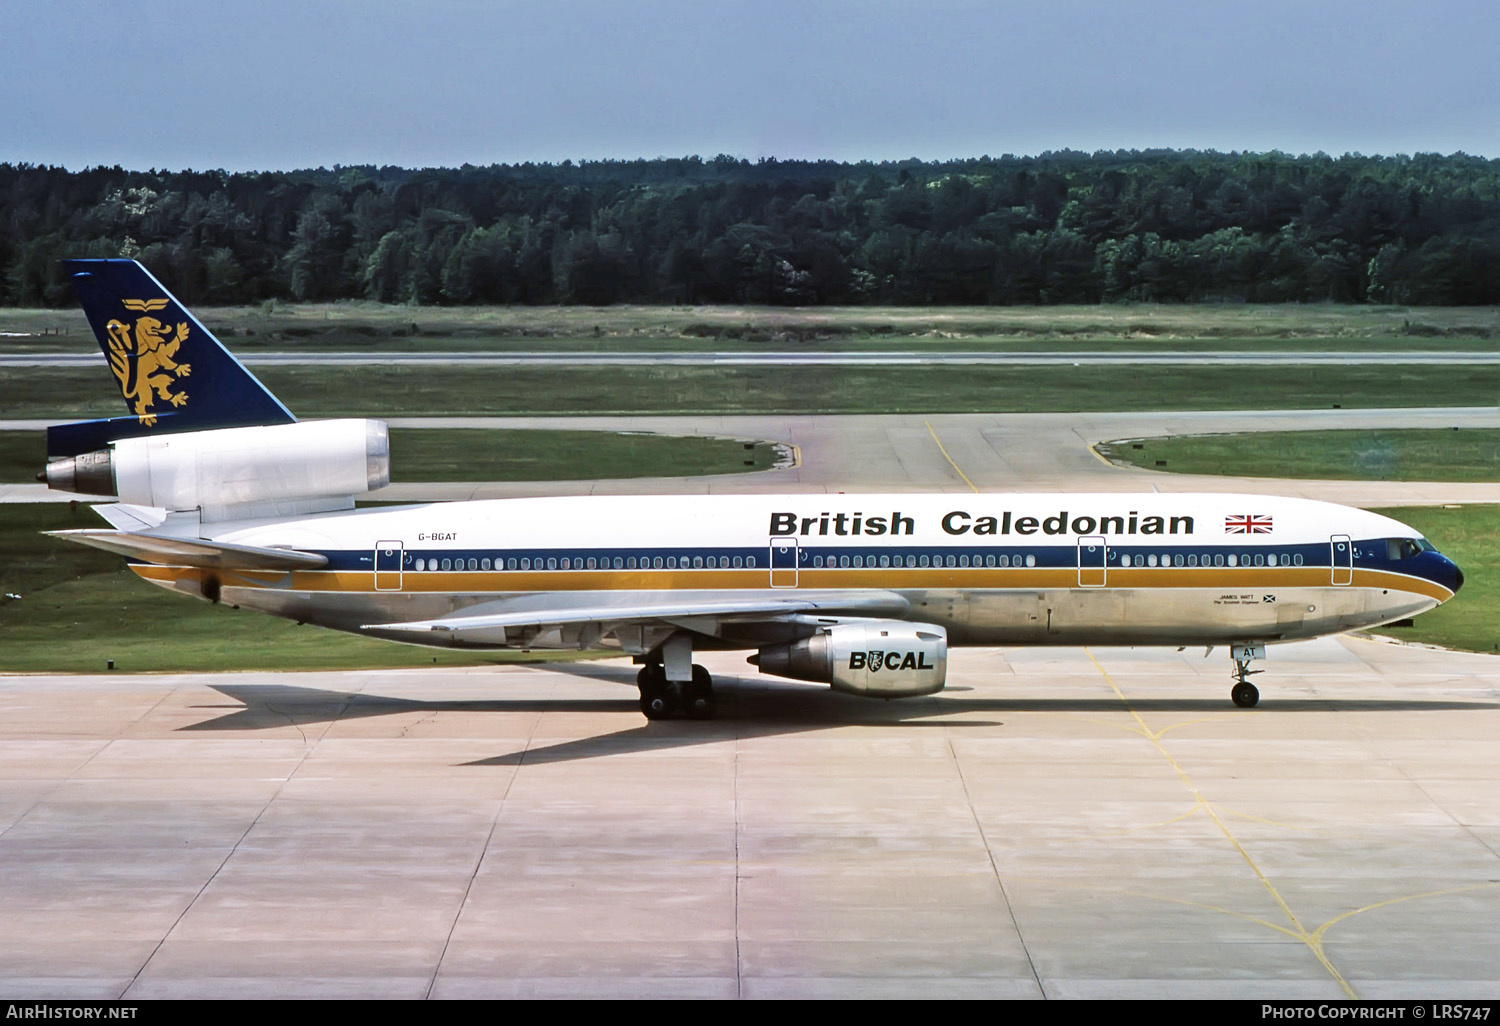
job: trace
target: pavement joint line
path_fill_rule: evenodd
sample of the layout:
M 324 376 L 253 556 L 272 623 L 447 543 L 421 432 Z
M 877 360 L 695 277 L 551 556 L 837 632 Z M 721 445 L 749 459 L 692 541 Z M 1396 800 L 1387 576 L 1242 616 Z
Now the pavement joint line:
M 76 779 L 78 775 L 114 744 L 119 739 L 118 735 L 113 738 L 101 739 L 98 747 L 55 786 L 41 794 L 22 812 L 0 829 L 0 838 L 2 838 L 34 811 L 44 802 L 62 788 Z M 140 716 L 131 721 L 132 725 L 141 723 L 159 708 L 171 695 L 177 693 L 175 688 L 165 692 Z
M 980 491 L 951 457 L 937 435 L 930 421 L 924 420 L 924 424 L 945 459 L 952 468 L 976 495 Z
M 284 777 L 225 855 L 166 930 L 118 996 L 117 1000 L 123 1000 L 137 984 L 159 952 L 213 883 L 263 817 L 280 796 L 290 781 L 307 761 L 316 747 L 317 742 L 307 743 L 304 735 L 304 750 L 296 765 Z M 336 717 L 330 719 L 330 725 Z
M 944 740 L 965 797 L 965 801 L 986 854 L 998 889 L 1016 936 L 1026 956 L 1028 967 L 1042 997 L 1047 998 L 1046 988 L 1042 981 L 1034 958 L 1016 917 L 1014 906 L 1009 896 L 991 844 L 973 801 L 963 770 L 951 737 Z
M 443 947 L 434 965 L 433 971 L 423 995 L 424 999 L 430 999 L 450 947 L 459 922 L 467 905 L 474 884 L 487 856 L 510 792 L 519 774 L 526 755 L 531 748 L 543 714 L 539 712 L 533 714 L 526 742 L 520 757 L 511 769 L 511 774 L 504 791 L 497 802 L 495 813 L 485 839 L 465 886 L 464 893 L 457 905 L 453 919 L 449 926 Z
M 1083 651 L 1140 727 L 1143 734 L 1164 758 L 1179 778 L 1194 796 L 1205 813 L 1239 854 L 1292 925 L 1292 929 L 1275 927 L 1305 944 L 1350 1000 L 1358 1000 L 1358 995 L 1323 950 L 1323 928 L 1309 933 L 1279 891 L 1230 829 L 1213 804 L 1202 793 L 1182 767 L 1166 748 L 1160 737 L 1151 731 L 1140 714 L 1128 701 L 1112 677 L 1095 656 L 1091 648 L 1085 647 Z

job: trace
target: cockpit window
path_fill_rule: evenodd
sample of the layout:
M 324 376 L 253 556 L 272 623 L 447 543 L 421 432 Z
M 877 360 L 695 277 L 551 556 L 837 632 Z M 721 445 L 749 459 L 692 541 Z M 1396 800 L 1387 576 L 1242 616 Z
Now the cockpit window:
M 1387 539 L 1387 558 L 1392 561 L 1410 558 L 1422 552 L 1435 551 L 1435 547 L 1423 537 L 1414 539 L 1407 538 L 1397 539 Z

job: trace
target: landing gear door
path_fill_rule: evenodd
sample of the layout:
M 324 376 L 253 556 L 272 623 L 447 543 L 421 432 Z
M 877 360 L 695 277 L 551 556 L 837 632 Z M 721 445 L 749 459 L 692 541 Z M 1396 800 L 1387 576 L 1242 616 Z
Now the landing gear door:
M 374 552 L 374 586 L 376 590 L 400 590 L 402 586 L 403 542 L 398 540 L 378 541 Z
M 1353 548 L 1351 538 L 1346 535 L 1335 535 L 1330 538 L 1331 556 L 1331 584 L 1337 586 L 1346 586 L 1352 583 Z
M 770 539 L 770 585 L 774 588 L 796 588 L 798 581 L 799 546 L 796 538 L 777 537 Z
M 1107 568 L 1106 564 L 1107 548 L 1103 537 L 1081 537 L 1078 542 L 1078 586 L 1083 587 L 1105 587 Z

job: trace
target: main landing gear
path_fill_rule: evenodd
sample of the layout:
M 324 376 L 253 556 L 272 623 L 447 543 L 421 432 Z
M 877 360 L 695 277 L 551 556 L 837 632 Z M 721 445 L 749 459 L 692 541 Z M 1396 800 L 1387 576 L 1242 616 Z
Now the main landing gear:
M 668 681 L 664 667 L 660 662 L 643 666 L 638 675 L 637 682 L 640 689 L 640 707 L 645 716 L 653 720 L 685 716 L 695 719 L 711 719 L 716 711 L 716 699 L 710 674 L 703 666 L 695 664 L 691 665 L 691 680 L 684 682 Z
M 705 668 L 692 662 L 692 640 L 690 635 L 679 632 L 668 638 L 658 651 L 659 661 L 647 662 L 638 674 L 641 710 L 646 717 L 653 720 L 685 716 L 696 719 L 710 719 L 717 709 L 711 676 Z
M 1237 681 L 1231 691 L 1231 699 L 1236 707 L 1247 708 L 1254 707 L 1259 702 L 1259 690 L 1250 682 L 1247 677 L 1264 671 L 1248 669 L 1250 664 L 1256 658 L 1265 658 L 1265 649 L 1263 645 L 1231 645 L 1231 654 L 1236 667 L 1234 675 Z

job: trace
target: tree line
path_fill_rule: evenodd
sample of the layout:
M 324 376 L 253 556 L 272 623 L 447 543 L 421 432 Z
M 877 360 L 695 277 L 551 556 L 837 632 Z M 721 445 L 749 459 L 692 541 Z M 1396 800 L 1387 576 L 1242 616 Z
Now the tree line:
M 0 162 L 0 303 L 49 307 L 72 302 L 58 262 L 67 257 L 136 256 L 188 303 L 239 304 L 275 299 L 318 301 L 361 299 L 413 304 L 1035 304 L 1137 301 L 1360 302 L 1429 305 L 1500 304 L 1500 162 L 1461 154 L 1376 157 L 1165 151 L 1052 152 L 1040 156 L 858 163 L 688 158 L 428 169 L 358 166 L 278 172 L 83 170 Z

